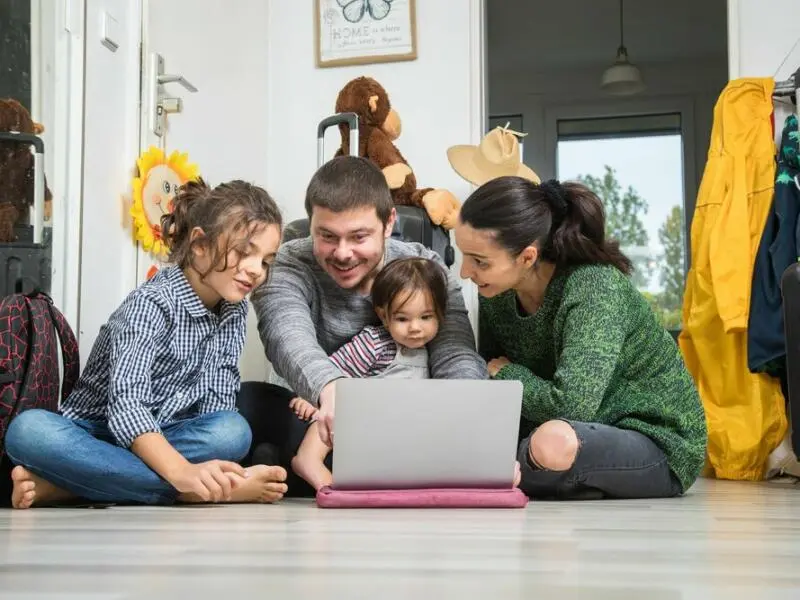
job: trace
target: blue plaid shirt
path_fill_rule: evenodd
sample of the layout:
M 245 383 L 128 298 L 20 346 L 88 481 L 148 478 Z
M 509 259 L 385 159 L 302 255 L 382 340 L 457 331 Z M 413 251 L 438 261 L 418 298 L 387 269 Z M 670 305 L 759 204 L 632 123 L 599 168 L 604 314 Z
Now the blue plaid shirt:
M 110 431 L 120 446 L 128 448 L 135 438 L 147 432 L 160 432 L 161 426 L 189 417 L 222 410 L 234 410 L 240 383 L 238 364 L 246 336 L 247 300 L 233 305 L 222 300 L 218 314 L 208 310 L 194 291 L 180 268 L 171 266 L 160 271 L 150 280 L 131 292 L 102 328 L 90 354 L 86 367 L 74 389 L 60 408 L 66 418 L 107 422 Z

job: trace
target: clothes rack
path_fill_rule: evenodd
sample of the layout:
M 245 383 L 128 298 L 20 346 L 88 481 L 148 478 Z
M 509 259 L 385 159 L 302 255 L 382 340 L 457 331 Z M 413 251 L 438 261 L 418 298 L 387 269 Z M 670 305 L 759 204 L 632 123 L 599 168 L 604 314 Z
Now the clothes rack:
M 800 105 L 800 67 L 788 79 L 775 82 L 773 97 L 791 97 L 795 105 Z

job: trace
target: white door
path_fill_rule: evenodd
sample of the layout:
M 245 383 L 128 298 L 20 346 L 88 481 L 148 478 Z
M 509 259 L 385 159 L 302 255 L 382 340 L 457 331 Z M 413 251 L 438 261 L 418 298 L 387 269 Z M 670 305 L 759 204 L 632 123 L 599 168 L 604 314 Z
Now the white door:
M 143 152 L 152 147 L 163 148 L 167 158 L 175 151 L 187 154 L 189 163 L 195 164 L 200 174 L 211 186 L 232 179 L 244 179 L 266 187 L 267 123 L 267 48 L 264 40 L 267 28 L 268 3 L 263 0 L 145 0 L 143 14 L 141 148 Z M 266 380 L 268 375 L 264 351 L 257 334 L 255 317 L 251 309 L 247 342 L 241 364 L 243 380 Z M 158 261 L 140 248 L 137 269 L 140 282 Z M 167 111 L 181 110 L 177 112 L 168 112 L 160 136 L 156 131 L 154 114 L 160 98 Z M 154 87 L 154 78 L 160 62 L 167 82 Z M 162 185 L 162 196 L 173 187 Z M 156 217 L 158 210 L 151 204 L 150 212 Z
M 141 9 L 139 0 L 85 0 L 84 51 L 83 157 L 82 171 L 80 245 L 80 304 L 79 337 L 82 363 L 85 364 L 100 328 L 136 284 L 136 248 L 131 236 L 125 197 L 129 193 L 132 172 L 139 147 L 139 47 L 141 24 Z

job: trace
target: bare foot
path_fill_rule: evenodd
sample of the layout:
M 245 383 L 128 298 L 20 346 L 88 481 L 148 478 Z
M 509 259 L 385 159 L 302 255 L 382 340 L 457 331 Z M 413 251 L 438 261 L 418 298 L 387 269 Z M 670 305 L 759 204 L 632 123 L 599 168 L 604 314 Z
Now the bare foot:
M 286 478 L 286 471 L 282 467 L 262 465 L 255 465 L 247 468 L 248 477 L 244 479 L 240 476 L 232 473 L 226 473 L 233 485 L 231 498 L 221 502 L 236 503 L 271 503 L 280 500 L 287 491 Z M 179 494 L 178 501 L 185 503 L 206 503 L 209 502 L 192 493 Z
M 318 492 L 324 486 L 332 485 L 332 475 L 323 462 L 311 452 L 303 452 L 301 451 L 292 459 L 291 464 L 292 470 L 306 481 Z
M 41 505 L 66 500 L 74 497 L 72 494 L 35 475 L 21 466 L 16 466 L 11 473 L 13 484 L 11 504 L 13 508 L 20 509 L 31 508 L 34 504 Z
M 240 484 L 233 489 L 230 502 L 239 503 L 270 503 L 279 501 L 287 491 L 286 479 L 287 474 L 284 468 L 278 466 L 254 465 L 247 468 L 248 476 L 244 481 L 239 478 Z

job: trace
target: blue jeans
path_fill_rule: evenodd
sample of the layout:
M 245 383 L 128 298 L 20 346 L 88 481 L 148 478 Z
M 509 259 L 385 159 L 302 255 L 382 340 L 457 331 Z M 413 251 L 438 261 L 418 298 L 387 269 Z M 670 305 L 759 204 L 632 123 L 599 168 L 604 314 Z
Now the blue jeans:
M 125 503 L 172 504 L 179 494 L 175 488 L 151 469 L 138 457 L 130 451 L 117 445 L 105 422 L 72 420 L 48 411 L 32 409 L 19 414 L 10 424 L 5 437 L 6 452 L 14 465 L 22 465 L 36 475 L 61 488 L 89 501 Z M 162 433 L 172 446 L 192 464 L 216 459 L 238 462 L 248 453 L 252 435 L 247 421 L 238 413 L 230 411 L 220 411 L 175 422 L 162 428 Z

